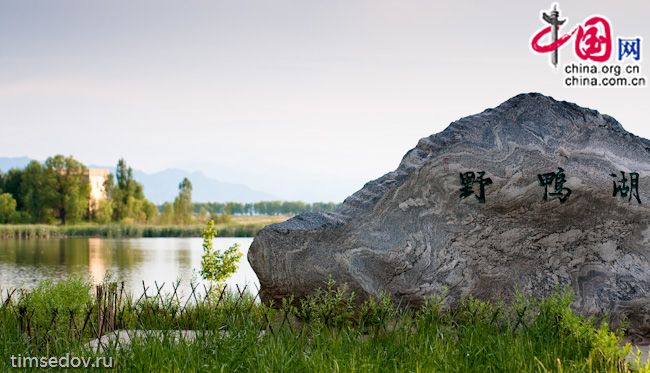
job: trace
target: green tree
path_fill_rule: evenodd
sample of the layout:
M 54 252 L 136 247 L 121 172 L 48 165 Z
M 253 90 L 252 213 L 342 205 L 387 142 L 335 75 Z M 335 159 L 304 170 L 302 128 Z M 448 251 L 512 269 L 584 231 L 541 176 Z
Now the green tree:
M 230 202 L 226 203 L 223 210 L 224 214 L 233 215 L 240 215 L 244 213 L 244 211 L 243 204 L 236 202 Z
M 174 208 L 173 204 L 169 202 L 165 202 L 162 206 L 162 212 L 160 218 L 160 223 L 165 224 L 172 224 L 174 221 Z
M 56 196 L 55 183 L 52 173 L 48 173 L 46 169 L 37 161 L 31 161 L 22 172 L 17 170 L 12 174 L 12 183 L 18 184 L 16 196 L 18 204 L 18 209 L 23 211 L 29 216 L 29 220 L 33 223 L 51 223 L 55 220 L 53 208 Z
M 128 167 L 124 159 L 120 159 L 117 165 L 115 177 L 110 175 L 105 184 L 105 188 L 112 202 L 113 212 L 113 220 L 126 223 L 150 223 L 156 218 L 157 212 L 155 206 L 145 198 L 143 186 L 134 179 L 132 168 Z
M 52 182 L 54 192 L 51 202 L 51 206 L 56 216 L 62 224 L 73 223 L 79 222 L 82 218 L 88 214 L 88 207 L 90 195 L 90 186 L 87 175 L 88 171 L 87 167 L 73 158 L 57 155 L 49 158 L 45 162 L 46 176 L 46 180 Z
M 113 174 L 109 173 L 107 177 L 104 182 L 103 186 L 105 193 L 107 199 L 112 200 L 113 200 L 113 195 L 115 188 L 115 178 Z
M 153 203 L 145 199 L 144 202 L 143 206 L 143 210 L 145 218 L 145 222 L 151 224 L 156 222 L 158 218 L 158 214 L 159 215 L 157 206 Z
M 175 198 L 173 207 L 174 209 L 175 223 L 180 224 L 189 224 L 192 219 L 192 185 L 189 179 L 184 178 L 179 185 L 179 195 Z
M 17 202 L 10 193 L 4 193 L 0 195 L 0 224 L 13 223 L 17 221 L 19 215 L 16 210 Z
M 220 283 L 224 281 L 229 277 L 236 272 L 239 260 L 243 255 L 239 248 L 239 244 L 235 244 L 222 252 L 213 248 L 213 239 L 217 234 L 214 221 L 210 220 L 202 234 L 203 238 L 203 252 L 201 264 L 201 269 L 200 273 L 203 278 L 209 281 Z
M 198 219 L 201 223 L 205 223 L 208 216 L 208 212 L 206 208 L 205 207 L 201 207 L 198 213 Z
M 17 169 L 11 169 L 3 176 L 3 180 L 2 193 L 10 193 L 16 199 L 18 208 L 19 210 L 22 209 L 21 202 L 21 185 L 23 178 L 23 170 Z
M 120 159 L 117 165 L 115 178 L 117 183 L 115 187 L 110 186 L 113 203 L 114 221 L 122 221 L 126 219 L 133 219 L 136 211 L 133 205 L 136 200 L 144 198 L 142 191 L 142 186 L 134 180 L 132 168 L 128 167 L 124 159 Z
M 105 200 L 100 200 L 94 213 L 94 219 L 97 223 L 104 224 L 110 223 L 112 219 L 113 213 L 113 207 L 111 199 L 103 199 Z
M 117 184 L 117 188 L 121 190 L 128 190 L 133 180 L 133 175 L 132 168 L 127 165 L 125 160 L 122 157 L 118 162 L 116 170 Z

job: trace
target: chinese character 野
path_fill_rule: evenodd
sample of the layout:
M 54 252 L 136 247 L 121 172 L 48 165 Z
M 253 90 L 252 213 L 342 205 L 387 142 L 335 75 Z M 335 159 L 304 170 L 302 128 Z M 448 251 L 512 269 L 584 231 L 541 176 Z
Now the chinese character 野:
M 480 203 L 485 203 L 485 186 L 493 184 L 491 178 L 484 178 L 485 172 L 478 172 L 478 176 L 473 172 L 466 172 L 464 173 L 460 173 L 461 188 L 460 191 L 460 198 L 463 199 L 469 196 L 474 194 Z M 473 184 L 479 184 L 479 194 L 475 195 Z
M 559 201 L 563 203 L 568 199 L 572 192 L 571 189 L 563 187 L 566 181 L 566 177 L 564 173 L 564 169 L 558 167 L 558 172 L 554 172 L 543 174 L 538 174 L 539 185 L 545 187 L 545 191 L 543 199 L 547 201 L 549 196 L 554 197 L 558 197 Z M 554 184 L 553 191 L 549 192 L 548 187 Z
M 620 185 L 616 183 L 618 182 L 613 180 L 613 196 L 616 197 L 620 193 L 621 197 L 627 197 L 629 196 L 628 200 L 631 201 L 633 195 L 639 204 L 641 203 L 638 190 L 639 182 L 639 174 L 635 172 L 629 173 L 630 179 L 630 184 L 631 185 L 627 186 L 627 180 L 625 172 L 620 171 L 621 175 L 621 179 L 617 180 Z M 615 178 L 618 176 L 612 172 L 611 176 Z
M 636 38 L 630 39 L 618 38 L 618 61 L 622 60 L 623 58 L 632 57 L 635 61 L 639 61 L 641 57 L 641 38 Z

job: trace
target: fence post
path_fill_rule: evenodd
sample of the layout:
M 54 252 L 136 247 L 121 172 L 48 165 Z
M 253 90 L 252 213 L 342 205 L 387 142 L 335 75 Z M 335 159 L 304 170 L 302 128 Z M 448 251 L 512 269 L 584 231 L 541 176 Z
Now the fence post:
M 113 331 L 115 326 L 117 302 L 118 297 L 117 290 L 117 283 L 109 283 L 107 284 L 100 284 L 96 285 L 96 299 L 98 315 L 98 338 L 109 332 Z
M 103 304 L 104 298 L 104 289 L 102 284 L 98 284 L 96 287 L 96 297 L 97 309 L 98 317 L 97 315 L 98 329 L 98 338 L 101 338 L 103 336 L 104 318 L 104 308 Z

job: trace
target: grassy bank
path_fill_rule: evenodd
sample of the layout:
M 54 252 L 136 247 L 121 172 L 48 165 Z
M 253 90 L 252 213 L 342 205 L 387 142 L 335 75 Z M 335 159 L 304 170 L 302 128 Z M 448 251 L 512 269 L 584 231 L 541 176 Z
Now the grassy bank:
M 415 310 L 397 308 L 388 298 L 367 302 L 355 308 L 354 296 L 332 286 L 291 307 L 288 302 L 275 309 L 256 302 L 254 296 L 215 291 L 188 304 L 183 298 L 158 296 L 135 299 L 118 294 L 116 312 L 101 311 L 96 298 L 88 295 L 89 285 L 77 280 L 55 285 L 45 283 L 33 291 L 0 303 L 0 364 L 9 364 L 9 355 L 19 353 L 30 356 L 111 356 L 116 369 L 134 371 L 310 371 L 321 372 L 344 371 L 481 372 L 494 371 L 531 372 L 559 371 L 576 372 L 625 372 L 631 369 L 625 358 L 630 349 L 620 347 L 621 335 L 573 313 L 570 307 L 571 296 L 558 294 L 541 300 L 519 299 L 511 305 L 487 303 L 468 298 L 452 309 L 442 299 L 432 297 L 423 308 Z M 97 350 L 88 348 L 88 341 L 97 337 L 100 324 L 106 325 L 107 313 L 114 322 L 113 328 L 124 330 L 157 330 L 152 334 L 131 332 L 131 342 L 112 342 Z M 179 337 L 178 329 L 195 331 L 192 337 Z
M 67 225 L 63 226 L 51 225 L 0 225 L 0 239 L 50 239 L 72 237 L 135 238 L 140 237 L 201 237 L 203 225 L 172 226 L 154 225 L 137 225 L 115 224 L 104 225 L 92 224 L 85 224 L 81 225 Z M 285 216 L 244 216 L 242 217 L 233 217 L 230 222 L 216 225 L 220 237 L 253 237 L 266 225 L 286 220 Z

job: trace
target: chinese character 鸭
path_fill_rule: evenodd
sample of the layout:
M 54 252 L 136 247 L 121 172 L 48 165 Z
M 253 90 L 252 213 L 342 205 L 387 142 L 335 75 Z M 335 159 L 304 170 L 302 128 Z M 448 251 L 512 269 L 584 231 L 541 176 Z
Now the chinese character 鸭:
M 479 184 L 479 195 L 475 195 L 479 202 L 480 203 L 485 203 L 485 186 L 493 184 L 491 178 L 484 178 L 485 172 L 478 172 L 478 176 L 473 172 L 466 172 L 464 173 L 460 173 L 461 188 L 460 191 L 460 198 L 463 199 L 475 193 L 473 187 L 474 183 Z
M 641 38 L 636 38 L 630 39 L 618 38 L 618 61 L 622 60 L 623 58 L 632 57 L 635 61 L 639 61 L 641 57 Z
M 627 186 L 627 180 L 625 172 L 620 171 L 621 175 L 621 179 L 619 181 L 620 185 L 615 181 L 613 181 L 613 196 L 616 197 L 620 193 L 621 197 L 629 197 L 628 200 L 631 201 L 633 195 L 640 205 L 641 203 L 638 190 L 639 182 L 639 174 L 635 172 L 629 173 L 630 179 L 630 184 L 631 185 Z M 618 176 L 613 173 L 609 175 L 615 178 Z
M 568 199 L 572 192 L 571 189 L 563 187 L 565 182 L 566 182 L 566 178 L 564 173 L 564 169 L 558 167 L 558 173 L 554 172 L 543 174 L 538 174 L 539 185 L 545 187 L 545 191 L 543 199 L 548 201 L 548 196 L 557 197 L 562 204 Z M 555 182 L 553 191 L 549 193 L 548 186 L 552 185 Z

